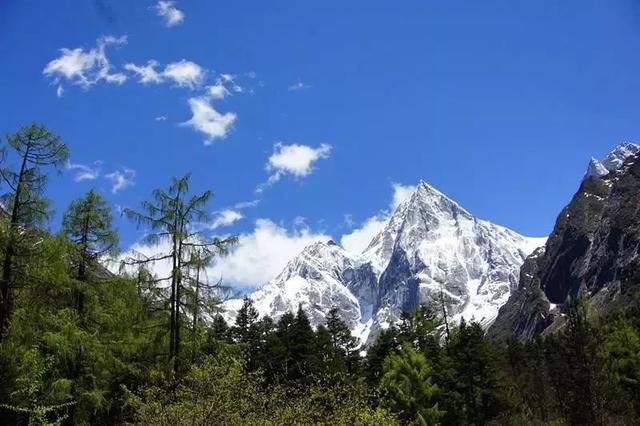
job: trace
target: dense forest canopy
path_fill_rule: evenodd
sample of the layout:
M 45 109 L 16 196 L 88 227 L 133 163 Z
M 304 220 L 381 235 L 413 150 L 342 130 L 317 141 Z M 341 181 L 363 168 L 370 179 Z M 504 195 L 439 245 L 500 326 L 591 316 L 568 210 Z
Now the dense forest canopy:
M 640 306 L 638 300 L 614 312 L 602 316 L 580 298 L 572 304 L 564 329 L 529 342 L 512 340 L 506 345 L 497 345 L 474 322 L 450 326 L 443 305 L 423 306 L 404 314 L 401 322 L 383 331 L 370 347 L 363 348 L 334 309 L 329 312 L 325 324 L 313 329 L 303 308 L 285 314 L 277 321 L 260 315 L 247 297 L 233 324 L 226 324 L 218 309 L 224 283 L 209 280 L 203 270 L 235 243 L 236 238 L 212 238 L 192 225 L 206 220 L 212 192 L 194 194 L 189 190 L 190 175 L 172 179 L 166 189 L 156 189 L 138 210 L 124 210 L 127 217 L 151 230 L 148 241 L 169 240 L 169 251 L 150 258 L 126 258 L 122 274 L 111 274 L 101 262 L 118 251 L 118 232 L 112 225 L 112 211 L 99 192 L 91 190 L 66 209 L 58 235 L 46 231 L 50 213 L 45 182 L 69 158 L 64 141 L 40 124 L 31 124 L 4 138 L 1 154 L 2 214 L 0 220 L 0 254 L 3 263 L 0 284 L 0 420 L 7 424 L 155 424 L 159 425 L 260 424 L 422 425 L 543 424 L 638 424 L 640 420 Z M 171 261 L 169 276 L 154 276 L 150 264 L 159 260 Z

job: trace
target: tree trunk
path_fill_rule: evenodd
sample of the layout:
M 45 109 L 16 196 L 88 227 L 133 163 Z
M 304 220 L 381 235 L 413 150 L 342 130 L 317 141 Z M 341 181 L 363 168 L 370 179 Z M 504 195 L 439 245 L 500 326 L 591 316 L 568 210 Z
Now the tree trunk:
M 13 264 L 13 257 L 15 253 L 14 231 L 19 220 L 20 197 L 22 194 L 24 174 L 26 170 L 27 161 L 30 150 L 30 140 L 23 156 L 15 192 L 9 229 L 9 233 L 5 250 L 5 256 L 3 262 L 2 280 L 0 284 L 0 343 L 6 334 L 9 324 L 9 319 L 12 308 L 12 303 L 11 284 L 13 276 L 12 272 Z

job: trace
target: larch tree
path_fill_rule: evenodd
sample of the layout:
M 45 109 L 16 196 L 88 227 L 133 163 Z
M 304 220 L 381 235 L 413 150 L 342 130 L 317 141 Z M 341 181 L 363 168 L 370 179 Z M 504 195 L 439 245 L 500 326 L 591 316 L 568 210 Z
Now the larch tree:
M 191 338 L 194 351 L 196 347 L 199 322 L 203 318 L 213 318 L 219 313 L 221 301 L 220 302 L 221 295 L 229 292 L 230 288 L 222 284 L 222 279 L 211 282 L 207 272 L 207 267 L 211 265 L 216 256 L 224 254 L 224 247 L 214 246 L 210 247 L 205 246 L 193 248 L 190 253 L 185 265 L 189 273 L 185 281 L 186 298 L 191 311 Z
M 209 216 L 206 207 L 212 196 L 212 191 L 206 191 L 200 194 L 189 195 L 190 173 L 180 178 L 174 178 L 168 189 L 157 189 L 152 192 L 153 200 L 142 202 L 142 211 L 125 209 L 124 214 L 141 226 L 149 227 L 152 232 L 145 237 L 148 243 L 168 242 L 168 248 L 166 252 L 142 259 L 129 259 L 128 264 L 151 264 L 157 262 L 170 262 L 170 273 L 168 277 L 161 277 L 156 280 L 169 282 L 170 335 L 169 342 L 169 358 L 173 363 L 175 375 L 180 373 L 179 361 L 181 342 L 180 314 L 184 296 L 185 283 L 190 264 L 189 261 L 194 250 L 205 248 L 212 250 L 223 251 L 236 241 L 235 237 L 221 239 L 208 237 L 196 226 L 209 220 Z
M 6 135 L 6 145 L 0 148 L 0 157 L 2 164 L 0 168 L 0 176 L 7 191 L 2 198 L 2 208 L 7 219 L 2 255 L 2 276 L 0 280 L 0 341 L 2 341 L 8 327 L 13 304 L 13 289 L 16 276 L 16 260 L 18 256 L 24 260 L 34 243 L 29 241 L 35 228 L 50 216 L 48 201 L 43 195 L 47 179 L 46 168 L 60 169 L 68 159 L 68 151 L 66 145 L 59 138 L 42 125 L 36 123 L 22 127 L 16 134 Z M 17 166 L 9 163 L 16 161 Z
M 112 225 L 112 216 L 110 208 L 104 199 L 99 193 L 92 189 L 83 197 L 72 202 L 63 217 L 62 231 L 68 240 L 74 243 L 77 255 L 75 260 L 78 280 L 85 283 L 88 278 L 88 267 L 102 255 L 109 253 L 113 254 L 117 251 L 118 235 Z M 75 296 L 76 309 L 82 314 L 83 308 L 83 293 L 79 288 Z

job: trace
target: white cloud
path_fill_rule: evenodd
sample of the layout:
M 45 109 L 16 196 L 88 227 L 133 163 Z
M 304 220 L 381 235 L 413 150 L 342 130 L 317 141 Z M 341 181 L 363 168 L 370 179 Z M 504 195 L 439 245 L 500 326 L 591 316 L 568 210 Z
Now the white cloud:
M 288 87 L 288 91 L 298 91 L 305 90 L 311 88 L 311 86 L 305 83 L 300 80 L 297 81 L 297 82 L 293 84 Z
M 87 51 L 82 48 L 69 49 L 65 48 L 60 49 L 61 53 L 59 57 L 49 62 L 43 70 L 43 74 L 52 78 L 54 83 L 58 84 L 57 93 L 59 97 L 62 93 L 63 89 L 58 83 L 64 79 L 68 81 L 72 84 L 79 85 L 86 89 L 102 80 L 110 83 L 121 84 L 125 82 L 127 78 L 123 73 L 111 73 L 112 68 L 105 52 L 108 45 L 119 45 L 126 44 L 127 40 L 126 36 L 122 36 L 117 38 L 112 36 L 105 36 L 97 39 L 97 46 Z
M 236 222 L 245 216 L 241 213 L 232 209 L 226 209 L 217 213 L 217 214 L 212 223 L 210 227 L 212 229 L 216 229 L 220 227 L 229 226 Z
M 222 278 L 225 284 L 252 288 L 265 283 L 276 276 L 294 256 L 298 255 L 306 246 L 318 241 L 328 241 L 330 237 L 320 233 L 315 233 L 306 228 L 291 231 L 267 219 L 257 219 L 253 230 L 247 233 L 239 235 L 238 243 L 230 248 L 228 254 L 218 258 L 212 266 L 207 269 L 207 274 L 213 281 Z M 135 243 L 115 261 L 108 266 L 114 273 L 118 270 L 119 262 L 130 257 L 151 257 L 168 253 L 170 248 L 169 241 L 161 241 L 157 244 L 152 244 Z M 170 261 L 159 261 L 150 266 L 151 271 L 158 277 L 169 277 L 171 269 Z
M 284 175 L 289 174 L 297 178 L 305 177 L 312 172 L 314 163 L 321 159 L 328 158 L 332 148 L 330 144 L 322 144 L 317 148 L 299 144 L 285 145 L 277 142 L 274 146 L 274 152 L 269 158 L 265 169 L 272 174 L 266 183 L 259 186 L 257 191 L 262 192 L 266 186 L 271 185 L 279 180 Z
M 155 70 L 158 65 L 158 62 L 154 60 L 149 60 L 146 65 L 136 65 L 132 63 L 128 63 L 124 65 L 124 68 L 138 75 L 140 83 L 145 84 L 153 83 L 157 84 L 162 82 L 163 78 L 162 74 Z
M 167 117 L 163 115 L 162 116 L 158 116 L 154 118 L 156 122 L 157 121 L 166 121 L 167 119 Z
M 416 186 L 412 185 L 405 185 L 397 183 L 392 183 L 393 193 L 392 203 L 390 207 L 393 212 L 402 202 L 403 202 L 409 199 L 416 189 Z
M 218 81 L 213 85 L 208 87 L 207 89 L 210 96 L 214 99 L 223 99 L 230 94 L 230 93 L 223 83 L 219 81 Z
M 216 139 L 222 139 L 226 137 L 228 132 L 232 127 L 237 117 L 235 113 L 229 112 L 222 114 L 215 110 L 210 101 L 207 97 L 195 97 L 189 99 L 188 103 L 191 110 L 192 116 L 188 121 L 181 123 L 181 125 L 190 127 L 206 135 L 205 145 L 210 145 Z
M 64 93 L 64 87 L 63 89 L 62 85 L 58 85 L 56 89 L 56 93 L 57 97 L 62 97 Z
M 267 219 L 258 219 L 255 223 L 255 229 L 250 233 L 240 235 L 238 244 L 233 248 L 227 256 L 218 259 L 210 271 L 210 277 L 222 277 L 225 282 L 239 286 L 251 287 L 265 283 L 276 276 L 294 256 L 298 255 L 305 247 L 317 241 L 325 241 L 331 239 L 327 235 L 316 233 L 306 228 L 289 231 Z
M 67 162 L 66 169 L 75 172 L 73 179 L 74 181 L 79 182 L 89 180 L 93 180 L 97 179 L 100 175 L 100 170 L 102 163 L 101 161 L 96 161 L 91 164 L 84 164 Z
M 206 70 L 195 62 L 183 60 L 167 64 L 163 70 L 158 72 L 159 62 L 153 59 L 148 61 L 145 65 L 139 65 L 132 63 L 128 63 L 124 65 L 125 69 L 132 72 L 138 77 L 138 82 L 145 84 L 157 84 L 162 83 L 168 80 L 173 82 L 179 87 L 186 87 L 194 89 L 202 85 L 206 75 Z
M 367 219 L 358 229 L 356 229 L 349 233 L 342 236 L 340 242 L 341 245 L 346 251 L 354 253 L 361 253 L 369 244 L 376 235 L 383 230 L 389 218 L 389 217 L 384 214 L 380 214 Z
M 175 7 L 175 1 L 166 1 L 160 0 L 154 7 L 157 15 L 163 18 L 167 27 L 171 27 L 179 24 L 183 22 L 185 17 L 185 13 L 179 10 Z
M 381 212 L 365 220 L 361 226 L 349 233 L 342 236 L 340 242 L 343 248 L 348 251 L 354 253 L 360 253 L 366 249 L 370 242 L 377 234 L 383 230 L 391 216 L 397 207 L 411 196 L 415 190 L 415 186 L 405 185 L 394 183 L 392 184 L 393 194 L 389 209 Z
M 183 60 L 171 63 L 166 66 L 162 74 L 164 78 L 172 80 L 180 87 L 188 87 L 193 89 L 201 85 L 205 76 L 205 70 L 197 64 L 183 59 Z
M 234 204 L 234 208 L 237 209 L 242 209 L 251 207 L 255 207 L 260 203 L 260 199 L 254 199 L 256 200 L 240 202 Z
M 233 93 L 243 93 L 245 89 L 237 83 L 235 75 L 227 74 L 220 74 L 218 78 L 216 79 L 215 84 L 207 87 L 207 91 L 209 96 L 213 99 L 223 99 L 232 94 Z
M 133 170 L 126 168 L 122 168 L 104 176 L 112 182 L 111 193 L 116 193 L 124 189 L 129 186 L 133 185 L 135 178 L 136 174 L 135 170 Z

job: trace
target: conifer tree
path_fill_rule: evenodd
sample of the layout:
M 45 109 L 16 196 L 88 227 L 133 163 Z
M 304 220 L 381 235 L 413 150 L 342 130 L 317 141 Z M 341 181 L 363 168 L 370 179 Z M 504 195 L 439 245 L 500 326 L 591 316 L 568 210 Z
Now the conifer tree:
M 307 315 L 300 304 L 298 308 L 292 330 L 291 339 L 292 357 L 295 363 L 295 367 L 292 378 L 294 380 L 310 380 L 309 374 L 312 373 L 311 366 L 316 364 L 316 354 L 313 350 L 312 342 L 314 341 L 314 333 Z
M 184 293 L 185 276 L 187 272 L 189 255 L 194 249 L 201 248 L 224 251 L 229 245 L 235 242 L 235 238 L 220 239 L 216 238 L 211 239 L 206 237 L 203 232 L 193 228 L 199 222 L 205 222 L 210 218 L 205 208 L 212 196 L 211 191 L 189 196 L 190 173 L 180 178 L 174 178 L 168 189 L 157 189 L 152 192 L 153 200 L 143 202 L 141 212 L 126 208 L 124 214 L 141 226 L 149 226 L 153 232 L 146 237 L 147 242 L 155 243 L 168 240 L 169 246 L 168 252 L 141 259 L 129 259 L 128 264 L 151 263 L 161 261 L 171 261 L 171 274 L 158 280 L 170 282 L 169 308 L 170 318 L 169 359 L 173 362 L 174 372 L 178 375 L 180 371 L 179 367 L 181 343 L 181 315 Z
M 212 338 L 222 341 L 227 341 L 229 338 L 229 327 L 221 314 L 215 315 L 211 324 L 209 328 L 209 332 Z
M 379 387 L 383 400 L 383 404 L 387 406 L 407 424 L 426 425 L 432 425 L 437 424 L 444 413 L 439 409 L 437 401 L 438 388 L 432 381 L 432 370 L 425 356 L 416 350 L 409 344 L 405 343 L 399 353 L 391 353 L 384 362 L 383 373 Z
M 401 316 L 401 322 L 399 326 L 400 339 L 411 344 L 417 349 L 429 356 L 433 356 L 439 345 L 441 332 L 438 327 L 440 323 L 435 312 L 430 306 L 425 305 L 421 305 L 411 312 L 403 312 Z
M 233 335 L 238 343 L 248 343 L 250 336 L 252 325 L 258 321 L 259 314 L 254 305 L 253 301 L 248 297 L 244 297 L 243 303 L 236 316 L 235 325 L 232 330 Z
M 579 298 L 570 304 L 566 329 L 561 337 L 562 343 L 562 351 L 565 357 L 565 376 L 568 380 L 565 384 L 565 391 L 568 395 L 568 416 L 570 421 L 575 424 L 592 424 L 601 423 L 605 395 L 603 387 L 604 371 L 604 363 L 597 358 L 598 354 L 599 340 L 598 332 L 592 325 L 587 317 L 587 303 L 583 298 Z
M 506 387 L 499 369 L 496 351 L 479 324 L 474 322 L 468 324 L 463 320 L 453 334 L 447 350 L 448 357 L 439 367 L 446 371 L 451 369 L 452 376 L 446 382 L 452 393 L 449 399 L 451 403 L 462 403 L 455 409 L 450 409 L 451 413 L 459 416 L 457 422 L 472 424 L 484 424 L 508 408 L 510 403 Z M 458 401 L 456 393 L 460 395 L 462 400 Z
M 382 376 L 384 360 L 392 353 L 400 349 L 399 337 L 399 333 L 396 327 L 392 326 L 385 330 L 381 330 L 380 333 L 374 343 L 368 348 L 366 356 L 366 372 L 369 383 L 373 386 L 377 386 Z
M 331 339 L 332 359 L 333 369 L 338 371 L 345 370 L 351 372 L 354 370 L 358 356 L 357 352 L 358 342 L 356 338 L 352 336 L 347 324 L 340 318 L 338 309 L 334 307 L 328 313 L 326 317 L 326 327 Z
M 23 127 L 15 134 L 6 136 L 7 145 L 0 148 L 0 157 L 2 164 L 0 171 L 3 186 L 7 187 L 7 191 L 2 198 L 2 208 L 8 219 L 8 226 L 5 232 L 5 241 L 2 254 L 2 276 L 0 280 L 0 342 L 5 335 L 13 305 L 13 291 L 16 268 L 15 259 L 19 255 L 24 262 L 26 252 L 31 248 L 27 240 L 31 236 L 33 228 L 49 217 L 48 200 L 42 195 L 47 179 L 44 169 L 48 167 L 59 169 L 69 157 L 66 145 L 61 142 L 60 138 L 41 125 L 35 123 Z M 17 168 L 7 163 L 14 159 L 18 162 Z
M 72 202 L 63 217 L 62 231 L 69 240 L 74 243 L 77 253 L 77 276 L 79 281 L 84 282 L 88 281 L 87 268 L 102 255 L 108 253 L 114 254 L 117 249 L 118 235 L 112 226 L 112 218 L 111 211 L 105 200 L 99 193 L 92 189 L 83 197 Z M 75 303 L 79 312 L 83 313 L 83 291 L 77 290 Z

